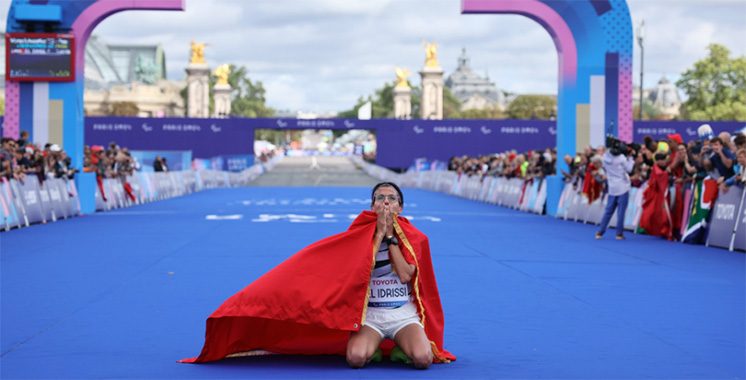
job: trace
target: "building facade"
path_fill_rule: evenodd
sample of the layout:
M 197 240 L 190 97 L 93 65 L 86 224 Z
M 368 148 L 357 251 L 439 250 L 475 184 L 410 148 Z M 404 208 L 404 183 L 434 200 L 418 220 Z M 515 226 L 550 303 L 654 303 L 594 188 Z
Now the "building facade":
M 458 65 L 456 70 L 448 76 L 445 84 L 451 92 L 461 103 L 461 110 L 495 108 L 500 110 L 504 110 L 506 106 L 505 98 L 502 92 L 498 90 L 497 86 L 486 76 L 482 76 L 473 71 L 470 65 L 470 60 L 466 53 L 465 47 L 458 59 Z
M 180 93 L 186 84 L 182 82 L 168 80 L 166 76 L 166 64 L 164 51 L 160 45 L 110 45 L 93 36 L 86 46 L 85 84 L 84 107 L 86 114 L 92 116 L 111 115 L 119 104 L 133 104 L 137 107 L 136 116 L 149 117 L 183 116 L 185 112 L 184 101 Z

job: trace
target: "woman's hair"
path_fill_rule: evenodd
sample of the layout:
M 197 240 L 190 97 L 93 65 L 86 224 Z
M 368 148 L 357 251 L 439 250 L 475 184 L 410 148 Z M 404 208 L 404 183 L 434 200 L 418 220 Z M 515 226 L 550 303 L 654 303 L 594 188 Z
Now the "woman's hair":
M 383 187 L 391 187 L 395 189 L 398 195 L 399 201 L 399 205 L 403 207 L 403 194 L 399 187 L 394 183 L 392 182 L 382 182 L 377 184 L 376 184 L 373 189 L 371 195 L 371 207 L 375 202 L 375 193 L 378 188 Z

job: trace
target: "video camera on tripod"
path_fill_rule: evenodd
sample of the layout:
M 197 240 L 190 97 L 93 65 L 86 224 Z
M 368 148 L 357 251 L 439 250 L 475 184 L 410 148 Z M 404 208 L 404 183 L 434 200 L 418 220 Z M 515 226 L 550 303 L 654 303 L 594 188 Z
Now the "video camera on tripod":
M 623 154 L 626 156 L 636 156 L 640 149 L 640 144 L 634 143 L 626 143 L 620 140 L 612 135 L 606 135 L 606 147 L 612 155 L 617 156 Z

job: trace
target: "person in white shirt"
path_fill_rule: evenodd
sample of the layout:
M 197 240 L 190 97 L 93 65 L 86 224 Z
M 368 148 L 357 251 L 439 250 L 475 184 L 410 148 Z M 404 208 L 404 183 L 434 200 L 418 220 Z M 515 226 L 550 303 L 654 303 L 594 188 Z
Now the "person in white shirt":
M 606 173 L 608 196 L 606 208 L 600 224 L 600 228 L 595 235 L 596 239 L 601 239 L 606 231 L 615 209 L 617 213 L 616 240 L 624 240 L 624 220 L 629 198 L 630 184 L 629 173 L 633 172 L 634 160 L 631 155 L 627 156 L 627 146 L 622 142 L 614 138 L 610 137 L 607 141 L 608 150 L 604 153 L 603 160 L 603 167 Z

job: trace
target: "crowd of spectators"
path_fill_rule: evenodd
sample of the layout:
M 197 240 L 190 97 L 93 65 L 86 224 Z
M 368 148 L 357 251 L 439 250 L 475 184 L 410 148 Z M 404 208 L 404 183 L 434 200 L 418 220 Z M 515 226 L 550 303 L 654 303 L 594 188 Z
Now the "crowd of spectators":
M 65 178 L 72 179 L 76 171 L 72 166 L 70 157 L 56 144 L 46 144 L 42 147 L 30 142 L 28 132 L 23 131 L 19 139 L 3 137 L 0 143 L 0 180 L 5 181 L 13 179 L 23 183 L 28 176 L 35 176 L 41 185 L 48 178 Z
M 720 192 L 727 192 L 729 187 L 735 185 L 743 186 L 746 181 L 746 134 L 722 132 L 715 137 L 709 125 L 702 125 L 698 131 L 699 138 L 685 143 L 679 134 L 671 134 L 658 141 L 647 135 L 642 144 L 625 144 L 623 154 L 635 162 L 629 175 L 630 186 L 639 188 L 654 176 L 656 181 L 664 184 L 666 200 L 671 222 L 667 238 L 679 239 L 685 206 L 683 196 L 685 189 L 699 179 L 707 178 L 717 182 Z M 523 153 L 513 151 L 492 155 L 477 157 L 462 156 L 452 158 L 449 162 L 448 169 L 467 176 L 497 176 L 526 179 L 541 178 L 555 174 L 556 151 L 549 148 L 543 151 L 534 150 Z M 567 155 L 563 156 L 564 165 L 559 165 L 560 172 L 566 183 L 570 183 L 592 203 L 605 195 L 608 190 L 606 172 L 604 168 L 604 154 L 608 149 L 607 145 L 595 148 L 588 147 L 573 156 Z
M 120 147 L 114 142 L 111 142 L 107 148 L 101 145 L 87 146 L 84 147 L 84 172 L 91 172 L 96 173 L 96 177 L 100 192 L 104 201 L 107 201 L 107 197 L 103 183 L 103 180 L 109 178 L 118 179 L 122 185 L 126 195 L 132 202 L 136 202 L 137 199 L 131 186 L 127 181 L 127 177 L 132 175 L 135 171 L 140 170 L 140 165 L 130 153 L 128 149 Z
M 556 149 L 550 148 L 543 150 L 534 150 L 523 153 L 519 153 L 514 150 L 502 153 L 477 157 L 462 156 L 458 157 L 452 157 L 449 161 L 448 166 L 448 170 L 457 172 L 460 175 L 473 176 L 477 175 L 482 179 L 487 176 L 498 176 L 502 177 L 527 179 L 540 178 L 555 174 L 555 164 L 557 156 Z
M 707 136 L 703 139 L 693 140 L 685 144 L 680 134 L 669 134 L 665 140 L 657 141 L 646 135 L 643 144 L 630 144 L 626 153 L 634 158 L 634 166 L 630 176 L 632 187 L 639 187 L 649 179 L 654 165 L 660 164 L 669 175 L 671 185 L 690 184 L 698 178 L 709 177 L 717 181 L 722 191 L 735 183 L 739 168 L 737 154 L 746 154 L 746 135 L 740 133 L 733 137 L 727 132 L 723 132 L 716 136 Z M 566 154 L 564 161 L 569 169 L 561 172 L 568 183 L 579 184 L 592 182 L 601 189 L 595 192 L 584 191 L 593 201 L 602 193 L 605 176 L 602 163 L 602 157 L 606 149 L 604 146 L 597 148 L 587 148 L 573 157 Z

